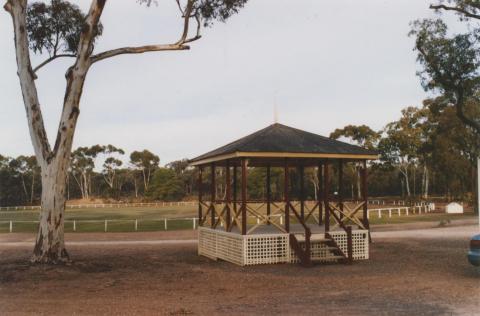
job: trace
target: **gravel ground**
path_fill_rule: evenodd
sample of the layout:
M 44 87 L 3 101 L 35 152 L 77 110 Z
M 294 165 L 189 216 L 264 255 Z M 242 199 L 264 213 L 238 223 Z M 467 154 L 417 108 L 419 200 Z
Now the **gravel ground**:
M 344 315 L 448 315 L 456 314 L 477 315 L 480 310 L 480 271 L 467 263 L 466 258 L 469 236 L 479 230 L 474 226 L 454 226 L 456 227 L 374 233 L 374 242 L 371 246 L 371 259 L 350 265 L 334 264 L 305 268 L 291 264 L 243 267 L 220 261 L 216 262 L 196 255 L 196 244 L 189 241 L 196 236 L 193 231 L 151 233 L 101 234 L 71 234 L 66 237 L 71 243 L 69 250 L 75 262 L 69 266 L 51 267 L 30 265 L 27 260 L 31 250 L 32 235 L 18 234 L 4 234 L 0 236 L 0 315 L 7 315 L 104 315 L 108 314 L 129 315 L 133 314 L 178 315 L 299 315 L 339 314 Z M 116 245 L 111 243 L 95 244 L 94 241 L 137 241 L 137 243 Z M 144 240 L 180 240 L 175 243 L 159 243 L 151 244 L 139 242 Z M 6 245 L 13 242 L 25 242 L 24 246 Z

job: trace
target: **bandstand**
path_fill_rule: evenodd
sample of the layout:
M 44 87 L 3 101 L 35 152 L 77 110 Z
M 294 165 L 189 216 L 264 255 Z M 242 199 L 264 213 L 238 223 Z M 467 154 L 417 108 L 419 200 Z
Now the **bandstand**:
M 276 123 L 259 131 L 191 160 L 190 165 L 198 167 L 199 208 L 198 254 L 215 260 L 220 259 L 240 265 L 247 265 L 298 262 L 307 266 L 315 262 L 342 262 L 346 263 L 369 258 L 369 223 L 367 215 L 367 161 L 377 159 L 377 153 L 373 151 Z M 353 164 L 360 169 L 362 198 L 358 200 L 348 200 L 344 198 L 344 168 L 346 164 Z M 247 188 L 249 168 L 265 168 L 265 195 L 261 200 L 250 199 Z M 318 180 L 316 200 L 308 199 L 305 183 L 305 172 L 315 173 Z M 273 197 L 271 188 L 272 170 L 282 170 L 283 191 L 281 197 Z M 224 187 L 222 196 L 217 196 L 219 181 Z M 333 190 L 333 173 L 336 177 L 335 186 L 338 193 Z M 295 178 L 299 181 L 292 181 L 291 172 L 296 171 Z

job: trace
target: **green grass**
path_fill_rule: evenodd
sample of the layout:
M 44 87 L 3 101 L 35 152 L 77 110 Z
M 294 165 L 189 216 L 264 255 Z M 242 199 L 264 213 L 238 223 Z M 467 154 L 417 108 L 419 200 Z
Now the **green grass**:
M 193 225 L 192 218 L 197 217 L 197 206 L 172 206 L 164 207 L 161 206 L 157 207 L 102 208 L 67 209 L 66 213 L 65 232 L 73 232 L 73 220 L 76 220 L 76 232 L 103 232 L 105 229 L 105 220 L 108 220 L 108 232 L 131 232 L 135 231 L 135 219 L 137 219 L 137 231 L 161 231 L 165 230 L 165 224 L 164 219 L 167 218 L 167 230 L 193 229 Z M 404 210 L 399 217 L 396 211 L 392 212 L 392 217 L 388 218 L 388 212 L 382 212 L 382 218 L 378 218 L 377 212 L 373 211 L 370 214 L 370 222 L 372 225 L 395 224 L 430 221 L 437 222 L 452 220 L 475 218 L 472 213 L 462 214 L 453 214 L 431 213 L 413 214 L 411 211 L 409 216 L 406 216 Z M 9 221 L 13 221 L 13 232 L 33 232 L 37 230 L 37 223 L 33 222 L 21 222 L 24 221 L 38 221 L 38 211 L 0 211 L 0 233 L 4 233 L 9 232 Z M 255 224 L 257 220 L 250 218 L 248 224 Z M 266 214 L 265 207 L 261 207 L 259 211 Z M 291 224 L 299 222 L 292 216 Z M 309 219 L 309 223 L 314 224 L 313 219 Z

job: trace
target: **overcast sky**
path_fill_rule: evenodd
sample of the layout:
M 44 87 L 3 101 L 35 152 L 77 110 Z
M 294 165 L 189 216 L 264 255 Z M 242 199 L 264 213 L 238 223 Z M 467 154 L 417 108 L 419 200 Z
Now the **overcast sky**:
M 427 96 L 419 84 L 412 38 L 407 37 L 410 20 L 435 16 L 428 8 L 429 0 L 334 0 L 250 0 L 242 11 L 224 24 L 218 23 L 203 31 L 203 38 L 192 44 L 191 51 L 155 53 L 117 57 L 95 64 L 88 75 L 80 108 L 80 115 L 74 146 L 89 146 L 95 144 L 112 144 L 128 151 L 148 149 L 160 156 L 162 164 L 181 158 L 191 158 L 269 125 L 274 121 L 273 109 L 276 102 L 280 123 L 328 136 L 334 129 L 349 124 L 366 124 L 377 130 L 396 118 L 405 106 L 419 106 Z M 140 6 L 133 0 L 116 0 L 108 2 L 102 18 L 104 33 L 97 45 L 96 51 L 122 46 L 172 42 L 178 38 L 182 26 L 173 0 L 158 0 L 160 6 L 148 8 Z M 16 72 L 11 21 L 9 15 L 1 10 L 0 16 L 0 154 L 12 156 L 33 153 Z M 64 72 L 72 59 L 51 64 L 39 72 L 38 87 L 50 142 L 56 134 L 65 86 Z M 86 9 L 88 0 L 74 1 Z M 41 57 L 34 57 L 34 65 L 41 61 Z

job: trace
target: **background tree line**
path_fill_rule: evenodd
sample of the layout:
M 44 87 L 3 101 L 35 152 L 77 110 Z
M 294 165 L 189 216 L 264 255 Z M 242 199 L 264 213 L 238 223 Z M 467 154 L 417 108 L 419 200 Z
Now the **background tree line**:
M 389 123 L 381 131 L 374 131 L 370 127 L 350 125 L 337 129 L 330 134 L 331 138 L 343 140 L 367 148 L 377 150 L 380 156 L 380 160 L 369 163 L 369 192 L 371 196 L 396 196 L 409 199 L 426 199 L 433 195 L 470 202 L 474 197 L 476 178 L 476 158 L 479 154 L 479 138 L 476 131 L 463 124 L 446 98 L 442 96 L 424 101 L 422 107 L 408 107 L 402 110 L 399 119 Z M 195 199 L 198 191 L 196 169 L 189 167 L 187 158 L 171 162 L 161 168 L 159 157 L 148 150 L 133 151 L 128 157 L 123 149 L 110 145 L 96 145 L 89 147 L 79 147 L 73 151 L 68 176 L 68 199 L 77 199 L 158 200 Z M 39 204 L 41 189 L 40 170 L 33 155 L 13 158 L 0 155 L 0 205 Z M 360 198 L 360 165 L 352 163 L 344 166 L 344 196 L 353 199 Z M 263 168 L 250 168 L 248 189 L 251 200 L 265 198 L 266 190 L 265 179 L 267 171 Z M 305 185 L 309 198 L 313 199 L 317 197 L 319 185 L 316 170 L 305 169 Z M 283 196 L 283 170 L 273 168 L 271 175 L 273 197 L 280 200 Z M 225 196 L 224 170 L 217 168 L 217 197 Z M 292 170 L 291 176 L 293 195 L 297 194 L 299 175 L 298 170 Z M 333 190 L 338 192 L 338 184 L 335 175 L 338 171 L 338 166 L 334 165 Z M 206 194 L 210 175 L 207 167 L 204 183 Z

